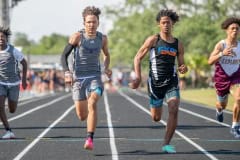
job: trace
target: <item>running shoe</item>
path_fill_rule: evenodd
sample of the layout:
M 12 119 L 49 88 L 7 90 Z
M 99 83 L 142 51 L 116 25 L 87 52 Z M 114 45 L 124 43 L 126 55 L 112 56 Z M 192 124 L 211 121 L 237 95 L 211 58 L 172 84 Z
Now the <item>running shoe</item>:
M 175 147 L 171 145 L 165 145 L 162 147 L 162 151 L 166 153 L 176 153 Z
M 93 145 L 94 147 L 93 142 L 92 138 L 87 138 L 84 145 L 84 148 L 88 150 L 93 150 Z
M 2 137 L 2 139 L 15 139 L 16 138 L 13 132 L 9 131 L 7 131 Z
M 240 126 L 235 126 L 235 127 L 230 129 L 230 133 L 234 135 L 233 136 L 236 138 L 239 138 L 240 140 Z
M 220 112 L 216 111 L 216 118 L 219 122 L 223 122 L 224 119 L 223 112 Z

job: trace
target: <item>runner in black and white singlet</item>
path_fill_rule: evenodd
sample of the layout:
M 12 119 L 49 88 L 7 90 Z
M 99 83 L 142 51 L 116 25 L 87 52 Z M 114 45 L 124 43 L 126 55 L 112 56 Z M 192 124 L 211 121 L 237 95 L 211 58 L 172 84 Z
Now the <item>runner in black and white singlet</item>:
M 228 102 L 228 97 L 229 93 L 232 93 L 234 100 L 232 124 L 230 131 L 234 136 L 236 138 L 240 138 L 240 41 L 238 41 L 238 36 L 240 32 L 240 18 L 230 17 L 223 22 L 221 27 L 225 30 L 227 35 L 226 39 L 219 41 L 216 45 L 209 58 L 208 63 L 211 65 L 215 64 L 215 70 L 214 79 L 215 87 L 217 95 L 216 110 L 216 117 L 219 122 L 223 122 L 224 118 L 223 115 L 223 111 L 226 107 Z
M 15 136 L 10 127 L 7 118 L 5 111 L 5 100 L 8 99 L 8 104 L 9 112 L 13 114 L 16 110 L 19 96 L 19 87 L 21 80 L 18 64 L 20 62 L 22 65 L 22 86 L 24 90 L 27 86 L 26 80 L 27 64 L 26 60 L 24 58 L 23 54 L 11 45 L 6 42 L 8 42 L 8 38 L 11 33 L 9 29 L 8 28 L 0 27 L 0 118 L 3 123 L 4 126 L 6 131 L 5 135 L 2 136 L 2 139 L 8 139 L 15 138 Z
M 86 7 L 82 13 L 84 22 L 84 29 L 72 35 L 69 40 L 69 44 L 65 48 L 61 58 L 62 64 L 65 71 L 65 82 L 72 84 L 72 92 L 77 114 L 80 120 L 87 120 L 87 136 L 84 147 L 85 149 L 92 150 L 93 148 L 93 136 L 96 128 L 97 122 L 97 103 L 99 99 L 102 95 L 103 89 L 104 91 L 103 84 L 101 78 L 101 70 L 100 59 L 99 61 L 101 51 L 103 51 L 103 58 L 104 72 L 110 79 L 112 72 L 109 68 L 110 58 L 107 43 L 107 36 L 103 35 L 102 33 L 97 31 L 99 24 L 99 16 L 101 11 L 93 6 L 91 7 Z M 70 54 L 73 49 L 73 66 L 69 66 L 67 58 Z
M 178 87 L 178 78 L 175 64 L 175 60 L 178 55 L 178 39 L 174 38 L 174 42 L 173 43 L 169 43 L 163 40 L 159 34 L 157 34 L 157 39 L 156 46 L 153 47 L 150 51 L 149 59 L 150 67 L 148 85 L 149 93 L 151 98 L 150 103 L 152 106 L 156 106 L 153 104 L 160 103 L 156 105 L 158 106 L 162 106 L 163 100 L 167 91 L 170 90 L 179 90 Z M 175 92 L 173 96 L 175 96 L 179 97 L 179 92 Z
M 175 131 L 177 124 L 178 111 L 180 100 L 178 81 L 177 72 L 178 71 L 182 74 L 186 73 L 188 69 L 184 64 L 184 50 L 182 45 L 177 39 L 172 36 L 172 29 L 174 24 L 178 21 L 179 17 L 174 11 L 166 9 L 167 10 L 162 10 L 157 14 L 156 21 L 160 28 L 160 34 L 149 36 L 137 53 L 134 59 L 134 66 L 136 75 L 136 79 L 129 84 L 131 88 L 136 89 L 139 85 L 141 81 L 141 61 L 150 50 L 149 61 L 150 67 L 148 83 L 149 95 L 150 99 L 151 115 L 153 120 L 157 122 L 161 120 L 163 100 L 165 98 L 168 104 L 168 113 L 169 113 L 164 142 L 162 149 L 163 152 L 172 153 L 176 152 L 175 148 L 169 144 Z M 175 60 L 177 58 L 178 66 L 175 65 Z

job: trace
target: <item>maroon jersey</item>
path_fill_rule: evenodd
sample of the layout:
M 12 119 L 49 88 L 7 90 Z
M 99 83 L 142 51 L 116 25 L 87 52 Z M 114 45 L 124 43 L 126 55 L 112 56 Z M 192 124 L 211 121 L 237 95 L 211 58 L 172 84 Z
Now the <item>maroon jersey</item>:
M 229 93 L 229 92 L 231 85 L 238 84 L 240 84 L 240 42 L 238 42 L 237 47 L 233 48 L 233 56 L 222 56 L 216 64 L 215 62 L 215 72 L 214 77 L 215 87 L 219 96 L 223 96 Z M 226 43 L 223 39 L 222 41 L 223 47 L 226 48 Z

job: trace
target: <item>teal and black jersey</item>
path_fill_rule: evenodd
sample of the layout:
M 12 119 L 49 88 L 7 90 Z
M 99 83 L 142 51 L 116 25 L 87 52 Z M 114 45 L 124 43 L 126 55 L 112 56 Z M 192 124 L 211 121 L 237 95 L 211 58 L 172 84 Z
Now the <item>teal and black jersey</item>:
M 150 68 L 149 75 L 153 83 L 154 84 L 158 85 L 161 84 L 166 81 L 166 85 L 172 78 L 177 76 L 176 71 L 175 62 L 176 58 L 178 55 L 178 39 L 175 38 L 175 40 L 173 43 L 169 43 L 161 39 L 160 35 L 158 33 L 158 39 L 155 46 L 150 50 L 150 54 L 149 59 L 150 57 L 149 65 Z

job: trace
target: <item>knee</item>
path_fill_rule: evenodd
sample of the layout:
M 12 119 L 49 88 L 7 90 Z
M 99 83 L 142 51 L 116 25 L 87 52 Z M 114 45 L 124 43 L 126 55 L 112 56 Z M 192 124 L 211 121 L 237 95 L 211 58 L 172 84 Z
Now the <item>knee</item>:
M 155 107 L 151 108 L 151 116 L 153 121 L 155 122 L 159 122 L 161 119 L 162 112 L 162 108 L 161 107 L 157 108 L 153 108 Z
M 94 112 L 96 109 L 97 101 L 93 99 L 90 99 L 88 102 L 88 108 L 89 112 Z
M 178 107 L 171 107 L 171 109 L 169 109 L 169 116 L 177 117 L 178 113 Z
M 17 107 L 17 103 L 9 100 L 8 103 L 9 112 L 11 113 L 15 113 Z
M 17 108 L 12 108 L 10 109 L 9 110 L 10 113 L 15 113 L 16 109 Z
M 15 113 L 16 109 L 17 108 L 15 104 L 11 105 L 9 105 L 8 109 L 9 107 L 9 112 L 11 113 Z
M 83 121 L 87 119 L 87 115 L 84 115 L 80 113 L 77 113 L 77 115 L 80 121 Z
M 161 120 L 161 116 L 154 115 L 153 114 L 152 119 L 154 122 L 159 122 Z
M 87 119 L 88 114 L 86 113 L 81 112 L 77 111 L 76 113 L 78 118 L 79 118 L 80 121 L 83 121 Z
M 220 102 L 216 104 L 216 107 L 220 109 L 225 109 L 227 105 L 228 104 L 224 102 Z
M 236 104 L 240 106 L 240 96 L 239 96 L 235 99 L 236 103 Z

